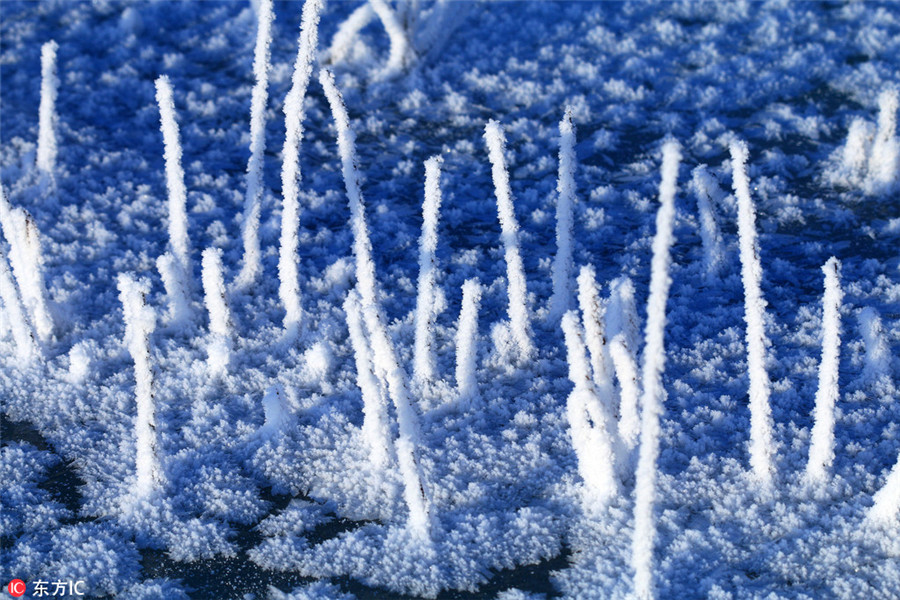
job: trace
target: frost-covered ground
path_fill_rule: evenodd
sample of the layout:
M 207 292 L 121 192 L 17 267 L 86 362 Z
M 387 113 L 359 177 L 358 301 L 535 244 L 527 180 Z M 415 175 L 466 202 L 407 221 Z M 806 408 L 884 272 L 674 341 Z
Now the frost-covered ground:
M 417 56 L 394 53 L 377 11 L 342 2 L 325 5 L 319 29 L 319 58 L 303 102 L 297 248 L 300 315 L 287 329 L 279 280 L 285 99 L 295 67 L 302 3 L 278 2 L 274 5 L 259 235 L 263 270 L 252 285 L 239 286 L 258 12 L 265 2 L 96 2 L 0 4 L 0 178 L 10 205 L 28 210 L 39 233 L 42 269 L 27 268 L 36 228 L 6 212 L 0 271 L 14 270 L 0 303 L 0 397 L 4 415 L 0 488 L 3 580 L 47 581 L 84 580 L 91 597 L 154 598 L 401 598 L 626 598 L 636 589 L 633 552 L 636 450 L 619 449 L 613 488 L 584 485 L 610 458 L 595 418 L 580 438 L 570 368 L 559 312 L 550 311 L 557 222 L 560 121 L 569 106 L 575 130 L 573 267 L 562 308 L 577 308 L 575 276 L 582 265 L 594 265 L 610 341 L 622 321 L 617 292 L 634 285 L 639 335 L 628 341 L 640 368 L 665 139 L 681 143 L 665 331 L 664 398 L 652 509 L 652 581 L 658 598 L 900 598 L 900 472 L 885 486 L 900 451 L 899 349 L 900 345 L 900 219 L 896 92 L 900 67 L 900 8 L 873 3 L 422 3 Z M 773 482 L 768 491 L 751 467 L 750 383 L 745 308 L 730 144 L 746 140 L 751 201 L 755 204 L 767 344 L 762 372 L 771 380 Z M 156 260 L 174 247 L 156 80 L 162 74 L 172 86 L 187 193 L 189 307 L 179 323 Z M 333 113 L 316 72 L 327 62 L 344 97 L 353 128 L 380 307 L 367 307 L 365 276 L 357 281 L 354 234 Z M 442 155 L 437 229 L 429 323 L 434 376 L 421 378 L 414 354 L 426 158 Z M 502 233 L 484 128 L 494 118 L 504 133 L 517 234 Z M 39 147 L 42 44 L 57 41 L 56 161 Z M 596 387 L 607 390 L 624 440 L 630 383 L 618 364 Z M 214 268 L 201 275 L 201 251 L 221 248 L 228 318 L 202 295 L 215 283 Z M 515 240 L 524 267 L 528 329 L 508 323 L 508 300 L 522 291 L 505 244 Z M 117 278 L 122 272 L 147 281 L 146 308 L 137 293 L 127 333 Z M 839 312 L 823 310 L 823 266 L 832 255 L 841 261 Z M 830 414 L 828 348 L 834 348 L 834 314 L 841 320 L 836 407 Z M 829 415 L 834 415 L 833 460 L 820 478 L 804 477 L 810 456 L 829 461 Z M 348 17 L 372 21 L 325 56 Z M 470 319 L 460 319 L 463 283 L 480 280 L 481 305 L 469 294 Z M 458 320 L 477 336 L 457 368 Z M 42 335 L 39 273 L 43 275 L 53 332 Z M 467 364 L 475 364 L 473 391 L 457 390 Z M 874 495 L 883 487 L 880 522 L 871 518 Z M 530 355 L 516 350 L 522 332 L 535 349 Z M 19 351 L 37 340 L 30 361 Z

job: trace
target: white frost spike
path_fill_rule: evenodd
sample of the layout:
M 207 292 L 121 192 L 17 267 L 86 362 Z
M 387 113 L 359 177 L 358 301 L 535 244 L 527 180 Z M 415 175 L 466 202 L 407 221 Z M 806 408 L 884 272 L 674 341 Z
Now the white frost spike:
M 271 32 L 274 16 L 272 0 L 258 0 L 257 16 L 257 33 L 253 66 L 255 81 L 251 99 L 250 136 L 250 155 L 247 170 L 245 202 L 242 229 L 242 238 L 244 250 L 242 269 L 235 284 L 240 288 L 244 288 L 252 284 L 258 277 L 261 269 L 260 260 L 260 245 L 258 235 L 260 216 L 260 202 L 263 190 L 263 167 L 266 144 L 265 135 L 266 118 L 265 113 L 268 96 L 268 76 L 270 68 L 270 58 Z
M 576 137 L 571 108 L 567 108 L 563 118 L 559 125 L 560 136 L 559 169 L 557 189 L 558 193 L 556 212 L 556 229 L 557 249 L 552 268 L 552 279 L 553 289 L 550 305 L 549 318 L 553 320 L 559 319 L 564 312 L 569 309 L 571 295 L 570 284 L 572 268 L 573 236 L 573 209 L 576 191 L 574 176 L 576 166 L 575 145 Z
M 434 378 L 435 362 L 433 347 L 433 325 L 435 313 L 434 299 L 436 278 L 435 255 L 437 244 L 437 228 L 441 197 L 440 181 L 442 158 L 436 155 L 425 162 L 425 197 L 423 205 L 423 223 L 419 246 L 419 263 L 418 292 L 415 319 L 414 362 L 414 377 L 418 383 L 423 384 L 430 382 Z
M 41 51 L 41 96 L 39 108 L 39 129 L 36 162 L 37 169 L 44 174 L 52 176 L 56 166 L 58 147 L 56 128 L 57 122 L 56 103 L 59 86 L 59 80 L 57 76 L 57 56 L 58 44 L 51 40 L 43 45 Z
M 372 466 L 377 470 L 384 470 L 389 464 L 392 445 L 387 402 L 384 389 L 374 372 L 372 352 L 369 340 L 365 332 L 361 306 L 361 298 L 357 290 L 353 289 L 349 293 L 344 303 L 344 310 L 347 322 L 350 340 L 353 348 L 357 372 L 357 382 L 362 394 L 364 418 L 362 429 L 363 438 L 369 447 Z
M 573 446 L 577 457 L 579 473 L 585 484 L 585 506 L 591 511 L 601 508 L 618 493 L 619 486 L 615 473 L 616 460 L 609 426 L 613 423 L 605 414 L 591 376 L 591 369 L 585 354 L 585 346 L 576 311 L 569 311 L 563 315 L 561 323 L 565 338 L 569 367 L 569 377 L 575 386 L 567 401 L 567 414 Z
M 724 254 L 722 248 L 722 242 L 714 212 L 713 203 L 722 193 L 714 178 L 707 170 L 705 165 L 700 165 L 693 170 L 691 186 L 696 194 L 700 224 L 700 234 L 704 252 L 704 266 L 707 278 L 710 279 L 718 273 L 724 261 Z
M 617 401 L 612 377 L 614 368 L 609 353 L 604 323 L 604 309 L 601 303 L 594 267 L 585 264 L 581 269 L 577 279 L 579 305 L 581 309 L 585 334 L 586 345 L 590 355 L 590 362 L 594 385 L 605 409 L 609 415 L 615 415 L 618 411 Z
M 501 239 L 504 247 L 507 270 L 509 304 L 508 309 L 512 334 L 521 357 L 525 359 L 531 358 L 536 352 L 531 340 L 531 329 L 527 303 L 527 287 L 523 264 L 520 254 L 518 238 L 518 224 L 515 217 L 508 173 L 504 155 L 506 140 L 498 121 L 490 120 L 486 126 L 484 136 L 492 165 L 492 174 L 497 201 L 498 215 L 501 227 Z
M 231 319 L 230 312 L 226 299 L 226 292 L 222 270 L 221 250 L 217 248 L 206 248 L 202 254 L 202 280 L 205 302 L 209 315 L 209 323 L 210 339 L 208 349 L 210 370 L 216 374 L 224 374 L 230 361 L 231 345 Z
M 743 282 L 749 379 L 749 402 L 751 417 L 750 448 L 750 463 L 754 477 L 766 488 L 771 485 L 775 469 L 773 461 L 775 450 L 773 424 L 769 402 L 770 390 L 770 381 L 765 364 L 767 343 L 764 322 L 765 301 L 762 295 L 761 286 L 762 271 L 760 263 L 755 221 L 755 209 L 750 195 L 749 182 L 746 171 L 748 152 L 746 144 L 735 140 L 730 147 L 733 170 L 733 185 L 738 204 L 738 230 L 742 278 Z
M 283 157 L 282 173 L 283 205 L 278 269 L 279 273 L 279 296 L 286 312 L 283 324 L 290 334 L 296 331 L 302 318 L 302 312 L 298 276 L 299 212 L 300 214 L 299 197 L 300 170 L 299 159 L 300 145 L 303 137 L 304 99 L 312 72 L 318 40 L 318 26 L 323 5 L 323 0 L 306 0 L 303 7 L 299 40 L 291 87 L 284 104 L 286 135 L 282 153 Z
M 884 190 L 896 181 L 900 156 L 900 145 L 896 137 L 898 101 L 898 90 L 884 90 L 879 96 L 878 100 L 879 106 L 878 127 L 869 157 L 867 185 L 870 192 L 879 192 Z
M 389 56 L 386 64 L 379 75 L 379 79 L 386 79 L 398 76 L 416 61 L 416 55 L 407 31 L 404 27 L 394 10 L 389 6 L 385 0 L 370 0 L 373 10 L 381 21 L 390 39 L 390 47 Z
M 850 125 L 846 142 L 842 150 L 841 159 L 842 172 L 852 181 L 859 183 L 862 179 L 867 165 L 869 151 L 875 131 L 870 122 L 858 117 L 853 119 Z
M 874 495 L 874 504 L 869 510 L 867 514 L 867 520 L 872 523 L 878 525 L 888 525 L 892 520 L 896 520 L 900 513 L 900 457 L 888 476 L 884 486 Z
M 6 256 L 1 246 L 0 248 L 0 298 L 11 328 L 14 340 L 16 344 L 18 358 L 23 362 L 28 362 L 37 354 L 38 350 L 33 331 L 27 318 L 17 290 L 11 275 Z
M 609 354 L 612 361 L 619 386 L 620 399 L 619 406 L 619 434 L 625 447 L 630 450 L 636 446 L 640 432 L 639 399 L 640 393 L 639 376 L 636 355 L 639 326 L 636 310 L 633 284 L 629 278 L 625 277 L 613 282 L 606 312 L 606 330 L 609 337 Z
M 258 431 L 263 438 L 271 438 L 284 429 L 290 420 L 285 393 L 284 389 L 279 385 L 274 385 L 267 388 L 262 400 L 265 417 L 265 421 Z
M 126 328 L 124 341 L 132 357 L 135 366 L 137 415 L 135 421 L 136 453 L 136 483 L 133 491 L 134 500 L 144 499 L 162 488 L 164 479 L 159 457 L 153 391 L 153 380 L 150 362 L 149 337 L 155 328 L 155 318 L 153 310 L 145 303 L 150 286 L 146 280 L 136 281 L 130 274 L 120 274 L 118 278 L 119 297 L 122 304 Z
M 665 363 L 664 333 L 666 321 L 666 306 L 671 279 L 669 273 L 671 261 L 670 250 L 673 240 L 673 225 L 675 217 L 675 199 L 678 170 L 681 157 L 680 145 L 674 139 L 663 144 L 663 156 L 659 191 L 660 207 L 657 214 L 651 268 L 650 290 L 648 299 L 642 377 L 642 402 L 640 446 L 635 488 L 635 526 L 632 547 L 631 565 L 634 570 L 634 593 L 636 598 L 643 600 L 655 597 L 653 577 L 653 550 L 656 532 L 653 510 L 656 499 L 657 460 L 659 452 L 660 422 L 665 394 L 662 379 Z
M 331 45 L 325 53 L 323 59 L 326 64 L 333 64 L 342 62 L 353 46 L 360 31 L 368 25 L 376 16 L 371 4 L 367 2 L 356 8 L 350 15 L 338 28 L 332 39 Z
M 465 281 L 462 287 L 462 302 L 457 329 L 456 342 L 456 379 L 459 398 L 471 399 L 477 392 L 477 382 L 476 378 L 477 354 L 478 315 L 482 291 L 479 281 L 473 278 Z
M 6 199 L 4 190 L 0 187 L 0 226 L 10 247 L 9 262 L 18 285 L 22 303 L 40 341 L 49 342 L 56 328 L 51 311 L 43 273 L 43 258 L 39 231 L 33 217 L 22 207 L 13 208 Z
M 865 360 L 862 376 L 864 382 L 873 382 L 884 376 L 889 374 L 891 358 L 890 350 L 885 339 L 881 320 L 877 312 L 872 307 L 866 307 L 859 313 L 858 318 L 866 349 Z
M 399 437 L 395 445 L 404 489 L 404 497 L 409 510 L 409 528 L 423 543 L 430 543 L 433 524 L 429 511 L 429 502 L 420 466 L 416 454 L 419 441 L 418 420 L 410 401 L 407 377 L 399 365 L 394 347 L 387 333 L 377 298 L 377 285 L 371 253 L 371 245 L 365 219 L 365 210 L 361 190 L 355 150 L 355 136 L 341 95 L 335 84 L 332 73 L 323 69 L 320 73 L 320 80 L 334 116 L 338 137 L 338 148 L 342 163 L 342 170 L 350 206 L 357 279 L 364 321 L 371 341 L 374 366 L 378 377 L 384 381 L 395 406 L 398 421 Z
M 185 282 L 185 278 L 177 259 L 170 251 L 157 258 L 156 264 L 165 289 L 169 304 L 168 322 L 173 325 L 184 325 L 189 322 L 191 313 L 189 296 Z
M 840 262 L 832 256 L 822 268 L 825 275 L 825 290 L 823 300 L 823 331 L 822 356 L 819 368 L 819 379 L 814 410 L 814 424 L 811 435 L 811 443 L 805 475 L 807 482 L 819 485 L 824 483 L 834 458 L 834 429 L 835 417 L 834 410 L 839 390 L 838 386 L 840 335 L 840 311 L 843 295 L 840 285 Z
M 190 246 L 188 232 L 188 222 L 186 208 L 186 190 L 182 165 L 182 151 L 179 135 L 179 127 L 177 123 L 172 89 L 168 76 L 162 75 L 156 81 L 156 98 L 159 106 L 164 145 L 165 167 L 168 193 L 169 243 L 176 262 L 183 278 L 183 284 L 190 289 L 191 285 Z

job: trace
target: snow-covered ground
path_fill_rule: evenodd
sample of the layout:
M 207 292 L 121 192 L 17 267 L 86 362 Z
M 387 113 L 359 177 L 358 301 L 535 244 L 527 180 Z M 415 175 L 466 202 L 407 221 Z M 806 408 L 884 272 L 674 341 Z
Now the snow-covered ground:
M 275 2 L 267 65 L 267 0 L 244 2 L 59 2 L 0 4 L 0 225 L 0 400 L 3 412 L 0 512 L 2 583 L 22 578 L 35 598 L 37 581 L 83 581 L 90 597 L 153 598 L 732 598 L 900 598 L 900 363 L 900 201 L 900 143 L 896 130 L 900 65 L 900 10 L 895 4 L 810 2 L 469 3 L 465 2 Z

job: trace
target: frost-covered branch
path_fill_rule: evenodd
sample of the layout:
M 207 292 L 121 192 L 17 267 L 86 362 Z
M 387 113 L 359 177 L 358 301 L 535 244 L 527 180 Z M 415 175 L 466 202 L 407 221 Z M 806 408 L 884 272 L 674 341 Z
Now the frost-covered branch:
M 279 274 L 279 297 L 286 311 L 284 325 L 289 334 L 296 331 L 302 318 L 302 311 L 298 278 L 299 212 L 299 186 L 301 174 L 299 160 L 300 145 L 303 138 L 304 100 L 312 73 L 318 41 L 318 26 L 324 0 L 306 0 L 303 7 L 297 57 L 295 62 L 291 88 L 285 100 L 284 106 L 286 135 L 282 153 L 283 162 L 281 175 L 282 181 L 283 204 L 278 268 Z
M 56 101 L 58 96 L 59 82 L 57 74 L 57 56 L 58 44 L 51 40 L 43 45 L 41 51 L 41 96 L 39 108 L 39 125 L 38 142 L 36 154 L 36 165 L 39 172 L 52 177 L 55 170 L 58 147 L 56 127 L 57 123 Z
M 205 302 L 209 315 L 209 326 L 210 338 L 208 346 L 208 353 L 210 371 L 215 374 L 224 374 L 227 370 L 230 359 L 232 340 L 231 314 L 226 299 L 226 292 L 222 270 L 222 259 L 221 250 L 217 248 L 206 248 L 202 254 L 202 281 Z
M 573 208 L 576 190 L 574 175 L 576 167 L 575 145 L 576 137 L 571 108 L 567 108 L 563 118 L 559 125 L 560 140 L 558 181 L 557 185 L 558 197 L 556 209 L 556 228 L 557 250 L 552 267 L 552 279 L 553 289 L 550 304 L 549 318 L 554 320 L 559 318 L 569 308 L 571 296 L 570 284 L 572 268 L 573 237 Z
M 478 316 L 482 291 L 479 281 L 474 278 L 465 281 L 462 287 L 462 302 L 457 329 L 456 342 L 456 380 L 459 397 L 468 399 L 474 396 L 477 390 L 476 370 L 477 364 L 477 350 Z
M 811 435 L 811 444 L 804 478 L 810 483 L 820 485 L 824 483 L 834 458 L 834 444 L 835 404 L 838 398 L 839 353 L 840 349 L 840 311 L 843 294 L 840 285 L 840 262 L 832 256 L 822 268 L 825 275 L 825 290 L 823 298 L 822 347 L 822 356 L 819 368 L 818 389 L 815 400 L 814 415 L 814 424 Z
M 507 168 L 504 153 L 506 142 L 505 136 L 498 122 L 491 119 L 486 126 L 484 136 L 492 166 L 492 174 L 497 202 L 498 216 L 501 227 L 501 238 L 504 248 L 507 268 L 508 302 L 508 311 L 512 334 L 521 358 L 527 359 L 532 357 L 535 351 L 531 338 L 531 329 L 529 313 L 527 305 L 527 287 L 523 264 L 520 254 L 518 236 L 518 224 L 515 216 Z
M 255 80 L 251 98 L 250 133 L 250 156 L 247 169 L 245 201 L 242 228 L 242 238 L 244 251 L 242 268 L 236 282 L 238 288 L 243 288 L 253 283 L 259 275 L 261 269 L 260 245 L 258 235 L 260 216 L 260 203 L 263 191 L 263 168 L 266 145 L 265 131 L 266 121 L 265 111 L 268 97 L 268 77 L 270 66 L 271 29 L 274 18 L 273 4 L 272 0 L 260 0 L 257 15 L 257 34 L 255 47 L 253 68 Z
M 418 291 L 415 318 L 414 361 L 414 377 L 420 383 L 428 383 L 434 378 L 435 360 L 433 348 L 433 325 L 435 313 L 434 300 L 436 277 L 435 254 L 437 244 L 437 228 L 441 198 L 440 182 L 442 158 L 437 155 L 425 161 L 425 190 L 423 206 L 423 223 L 419 246 L 419 264 Z
M 757 241 L 754 206 L 750 194 L 746 165 L 748 154 L 745 142 L 735 141 L 730 146 L 733 171 L 733 185 L 738 204 L 738 227 L 741 269 L 743 283 L 749 379 L 749 402 L 751 417 L 750 448 L 750 462 L 753 474 L 764 487 L 771 485 L 775 470 L 774 461 L 775 445 L 771 412 L 769 403 L 770 389 L 770 379 L 765 365 L 767 344 L 764 321 L 765 302 L 761 289 L 762 272 Z
M 665 395 L 662 379 L 665 363 L 664 333 L 666 321 L 666 305 L 671 281 L 669 271 L 671 262 L 670 249 L 674 239 L 675 200 L 678 170 L 681 157 L 680 145 L 673 139 L 664 144 L 659 193 L 660 207 L 657 214 L 651 268 L 650 291 L 648 300 L 642 375 L 641 424 L 640 446 L 635 488 L 635 527 L 632 548 L 631 564 L 635 572 L 634 581 L 635 596 L 642 600 L 654 597 L 653 568 L 653 550 L 656 532 L 653 510 L 656 499 L 657 458 L 659 453 L 660 421 Z
M 133 501 L 144 499 L 161 489 L 164 484 L 164 477 L 160 462 L 158 447 L 153 388 L 153 378 L 150 360 L 149 338 L 155 327 L 155 318 L 153 310 L 146 303 L 146 296 L 149 292 L 149 283 L 145 280 L 135 280 L 130 274 L 120 274 L 118 278 L 119 299 L 122 304 L 126 328 L 124 341 L 133 359 L 136 383 L 135 394 L 137 409 L 135 424 L 136 452 L 136 482 L 133 491 Z

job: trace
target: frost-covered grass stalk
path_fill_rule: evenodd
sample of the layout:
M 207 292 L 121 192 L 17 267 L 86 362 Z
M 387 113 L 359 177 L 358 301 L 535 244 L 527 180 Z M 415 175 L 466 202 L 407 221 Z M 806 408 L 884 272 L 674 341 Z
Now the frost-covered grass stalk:
M 333 36 L 331 44 L 324 55 L 324 62 L 328 64 L 340 63 L 350 52 L 360 31 L 368 25 L 376 16 L 371 3 L 366 2 L 355 9 L 341 25 Z
M 37 354 L 37 345 L 35 341 L 35 337 L 29 322 L 11 274 L 6 255 L 2 247 L 0 247 L 0 299 L 15 341 L 18 358 L 23 362 L 27 362 Z
M 900 456 L 896 462 L 884 485 L 874 496 L 874 503 L 867 513 L 867 520 L 872 523 L 878 525 L 886 525 L 900 516 Z
M 174 254 L 169 251 L 158 257 L 156 263 L 159 272 L 165 289 L 169 305 L 168 322 L 173 325 L 184 325 L 189 323 L 191 314 L 189 293 L 185 284 L 182 271 Z
M 45 343 L 51 340 L 55 327 L 55 323 L 51 310 L 45 283 L 43 268 L 43 258 L 40 233 L 33 218 L 24 208 L 11 206 L 5 196 L 5 191 L 0 187 L 0 226 L 6 239 L 10 246 L 9 261 L 18 286 L 22 303 L 40 341 Z
M 182 151 L 179 135 L 179 128 L 176 117 L 172 88 L 168 76 L 162 75 L 156 81 L 156 97 L 160 112 L 161 130 L 163 135 L 166 178 L 168 194 L 168 227 L 170 248 L 175 260 L 174 265 L 178 271 L 175 275 L 185 290 L 191 290 L 190 243 L 188 233 L 188 222 L 186 208 L 186 190 L 182 165 Z
M 822 347 L 822 356 L 819 368 L 819 378 L 814 410 L 814 424 L 811 435 L 811 444 L 805 474 L 805 478 L 808 483 L 819 485 L 824 484 L 834 458 L 834 432 L 835 416 L 834 411 L 839 392 L 838 383 L 839 373 L 840 325 L 840 312 L 843 294 L 840 285 L 840 262 L 832 256 L 822 268 L 825 275 L 825 289 L 823 298 Z
M 478 316 L 482 291 L 478 278 L 474 278 L 465 281 L 462 287 L 462 301 L 456 336 L 456 379 L 459 398 L 466 399 L 471 398 L 476 394 L 477 388 L 476 372 L 477 362 L 477 350 Z
M 882 191 L 896 180 L 900 155 L 900 144 L 896 137 L 898 101 L 898 92 L 894 88 L 881 92 L 878 99 L 879 106 L 878 127 L 869 157 L 868 168 L 868 182 L 870 190 L 875 192 Z
M 552 279 L 553 289 L 550 304 L 549 318 L 556 320 L 569 308 L 571 295 L 570 285 L 572 265 L 573 208 L 576 190 L 574 176 L 576 165 L 575 147 L 576 135 L 571 108 L 567 108 L 559 126 L 560 140 L 558 181 L 557 185 L 558 197 L 556 209 L 556 228 L 557 250 L 552 267 Z
M 414 376 L 417 382 L 424 384 L 430 382 L 434 378 L 435 362 L 433 347 L 433 324 L 435 313 L 434 299 L 436 278 L 435 253 L 437 245 L 437 228 L 441 198 L 440 182 L 442 158 L 437 155 L 425 161 L 425 188 L 423 208 L 423 220 L 422 231 L 419 243 L 419 264 L 418 291 L 415 318 L 414 359 Z
M 508 302 L 508 311 L 512 335 L 521 358 L 531 358 L 535 351 L 531 338 L 531 329 L 527 303 L 527 285 L 518 242 L 518 224 L 515 216 L 508 172 L 504 155 L 506 140 L 498 121 L 491 120 L 486 124 L 484 136 L 489 153 L 497 201 L 498 215 L 501 227 L 501 238 L 504 248 L 507 268 Z
M 691 186 L 697 197 L 701 239 L 704 252 L 704 266 L 707 279 L 717 275 L 724 261 L 721 237 L 716 220 L 712 203 L 721 195 L 721 191 L 712 175 L 707 170 L 706 165 L 701 165 L 693 169 Z
M 771 384 L 766 367 L 766 336 L 764 322 L 765 301 L 761 289 L 762 272 L 759 255 L 755 221 L 755 210 L 750 194 L 746 165 L 749 150 L 743 141 L 735 141 L 730 144 L 733 172 L 733 185 L 738 205 L 738 227 L 741 270 L 744 289 L 744 299 L 749 379 L 749 403 L 751 418 L 750 447 L 750 463 L 754 477 L 767 489 L 771 484 L 774 476 L 774 461 L 775 445 L 771 412 L 769 401 Z
M 365 209 L 361 190 L 355 150 L 355 134 L 350 125 L 349 117 L 341 94 L 335 85 L 333 73 L 322 69 L 320 79 L 334 116 L 338 137 L 338 148 L 342 163 L 342 171 L 350 206 L 354 256 L 356 260 L 356 276 L 364 322 L 371 342 L 373 361 L 377 376 L 385 382 L 397 414 L 399 434 L 395 446 L 404 487 L 404 497 L 409 510 L 409 529 L 423 541 L 430 541 L 433 524 L 423 477 L 416 454 L 419 443 L 419 424 L 410 399 L 407 378 L 399 364 L 394 346 L 388 335 L 377 298 L 377 285 L 371 252 L 372 248 L 365 219 Z
M 865 360 L 862 376 L 863 382 L 873 382 L 889 373 L 891 358 L 890 350 L 885 339 L 884 332 L 881 320 L 876 310 L 870 307 L 865 307 L 858 315 L 858 319 L 866 349 Z
M 578 463 L 578 470 L 585 484 L 584 503 L 588 511 L 595 511 L 605 506 L 609 499 L 618 494 L 619 486 L 615 471 L 616 459 L 612 442 L 613 436 L 609 428 L 613 421 L 605 415 L 595 386 L 586 354 L 583 335 L 575 311 L 568 311 L 563 315 L 561 323 L 565 338 L 569 368 L 569 377 L 575 386 L 567 401 L 567 416 L 573 445 Z
M 634 531 L 632 546 L 631 566 L 634 570 L 634 595 L 641 600 L 655 597 L 653 577 L 653 550 L 656 532 L 653 510 L 656 499 L 657 458 L 659 453 L 660 423 L 665 395 L 662 379 L 665 363 L 664 332 L 666 321 L 666 306 L 670 284 L 669 268 L 671 262 L 670 249 L 674 239 L 673 230 L 678 169 L 681 157 L 680 145 L 673 139 L 664 144 L 659 193 L 660 205 L 656 220 L 656 231 L 653 241 L 653 252 L 642 370 L 641 428 L 639 457 L 636 475 Z
M 586 345 L 590 355 L 590 363 L 593 381 L 599 397 L 604 408 L 609 415 L 615 415 L 618 410 L 612 376 L 614 368 L 608 351 L 606 334 L 604 324 L 604 308 L 601 303 L 595 270 L 591 265 L 585 265 L 581 269 L 577 279 L 578 289 L 578 299 L 582 314 Z
M 343 305 L 348 327 L 349 335 L 354 352 L 357 375 L 357 382 L 362 394 L 364 418 L 362 429 L 362 435 L 370 451 L 370 461 L 375 469 L 384 470 L 390 461 L 392 445 L 387 402 L 384 390 L 375 374 L 370 342 L 364 328 L 360 296 L 357 290 L 353 289 L 349 293 Z
M 259 434 L 264 438 L 270 438 L 285 428 L 290 419 L 284 390 L 281 386 L 276 384 L 267 388 L 262 400 L 265 418 L 264 424 L 259 430 Z
M 265 113 L 268 96 L 268 76 L 270 68 L 270 52 L 272 23 L 274 19 L 273 0 L 260 0 L 257 15 L 257 33 L 253 67 L 255 82 L 251 98 L 250 135 L 250 155 L 247 170 L 245 199 L 242 229 L 242 238 L 244 251 L 242 268 L 236 282 L 239 289 L 248 286 L 256 280 L 261 270 L 260 244 L 258 234 L 260 218 L 260 205 L 263 189 L 263 169 L 266 144 L 265 137 L 266 118 Z
M 41 53 L 41 96 L 39 108 L 39 125 L 38 142 L 36 154 L 36 165 L 39 172 L 51 176 L 55 170 L 58 147 L 56 128 L 57 121 L 56 104 L 59 86 L 59 80 L 57 76 L 57 56 L 58 44 L 52 40 L 42 45 Z
M 318 26 L 324 0 L 306 0 L 303 7 L 301 21 L 301 30 L 298 42 L 298 53 L 295 61 L 291 87 L 284 104 L 286 135 L 282 154 L 283 160 L 281 176 L 282 182 L 283 204 L 278 268 L 279 274 L 279 297 L 286 311 L 284 325 L 289 335 L 296 332 L 302 318 L 302 312 L 298 276 L 299 212 L 299 187 L 301 174 L 299 159 L 300 145 L 303 137 L 304 101 L 313 68 L 318 41 Z
M 225 374 L 230 361 L 231 347 L 231 317 L 226 298 L 226 291 L 224 282 L 221 250 L 217 248 L 206 248 L 202 254 L 202 280 L 205 302 L 209 315 L 209 326 L 210 338 L 208 346 L 209 369 L 213 374 Z
M 640 393 L 639 375 L 636 356 L 639 330 L 635 301 L 633 284 L 629 278 L 625 277 L 614 282 L 611 288 L 606 314 L 606 330 L 609 340 L 608 349 L 619 386 L 619 434 L 625 447 L 630 450 L 636 447 L 640 431 L 639 399 Z
M 130 274 L 120 274 L 118 278 L 119 299 L 122 304 L 126 328 L 124 341 L 133 359 L 136 384 L 135 394 L 137 409 L 135 424 L 136 452 L 136 481 L 132 497 L 135 501 L 145 499 L 162 488 L 164 481 L 158 449 L 153 388 L 153 379 L 150 360 L 149 338 L 155 327 L 155 316 L 153 310 L 146 303 L 146 297 L 150 290 L 149 282 L 145 280 L 135 280 Z
M 395 11 L 387 4 L 386 0 L 370 0 L 373 10 L 381 21 L 390 40 L 389 58 L 379 74 L 379 79 L 388 79 L 399 75 L 415 62 L 416 54 L 410 38 L 410 33 Z
M 874 130 L 871 124 L 861 117 L 853 118 L 850 125 L 846 142 L 842 150 L 841 159 L 841 165 L 846 176 L 858 182 L 863 176 L 867 165 L 869 148 L 874 134 Z

